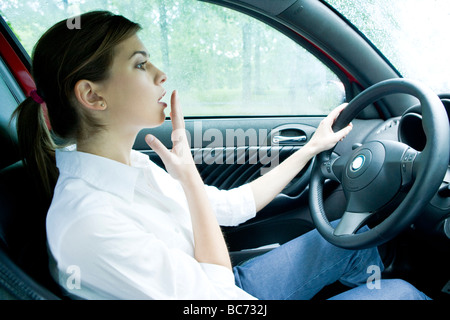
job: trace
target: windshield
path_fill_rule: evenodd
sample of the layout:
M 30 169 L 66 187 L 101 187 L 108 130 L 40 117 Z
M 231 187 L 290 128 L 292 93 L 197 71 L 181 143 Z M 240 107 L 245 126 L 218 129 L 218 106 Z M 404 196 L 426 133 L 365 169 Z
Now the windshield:
M 450 27 L 450 1 L 446 0 L 328 0 L 326 1 L 342 14 L 364 34 L 385 56 L 404 77 L 420 80 L 428 85 L 437 93 L 450 92 L 450 65 L 449 61 L 450 37 L 449 33 Z

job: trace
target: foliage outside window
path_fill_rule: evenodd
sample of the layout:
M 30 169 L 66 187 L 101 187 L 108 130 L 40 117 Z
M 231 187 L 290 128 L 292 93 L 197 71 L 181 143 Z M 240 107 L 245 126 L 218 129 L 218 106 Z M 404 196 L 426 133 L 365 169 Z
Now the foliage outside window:
M 35 43 L 45 30 L 58 21 L 90 10 L 105 9 L 122 15 L 141 24 L 143 28 L 139 35 L 150 52 L 150 60 L 168 75 L 168 80 L 165 86 L 169 92 L 174 89 L 179 90 L 185 116 L 276 115 L 325 115 L 333 108 L 344 101 L 344 89 L 342 83 L 329 69 L 303 48 L 279 32 L 254 19 L 226 8 L 191 0 L 124 1 L 104 0 L 85 0 L 41 1 L 37 0 L 7 1 L 0 0 L 0 9 L 2 14 L 8 21 L 25 48 L 30 54 Z

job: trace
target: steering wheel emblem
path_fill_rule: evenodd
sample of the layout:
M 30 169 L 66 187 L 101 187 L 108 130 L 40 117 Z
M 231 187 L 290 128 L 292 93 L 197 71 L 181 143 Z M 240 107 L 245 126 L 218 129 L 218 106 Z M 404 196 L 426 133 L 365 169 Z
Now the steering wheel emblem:
M 350 168 L 353 172 L 355 172 L 359 170 L 363 167 L 365 160 L 365 156 L 363 155 L 358 155 L 352 162 Z

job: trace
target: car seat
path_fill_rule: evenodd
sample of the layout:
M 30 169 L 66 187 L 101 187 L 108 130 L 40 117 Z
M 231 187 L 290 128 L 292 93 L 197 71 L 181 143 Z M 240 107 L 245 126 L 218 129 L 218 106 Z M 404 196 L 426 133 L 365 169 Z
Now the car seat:
M 60 299 L 62 296 L 58 286 L 51 277 L 48 267 L 48 256 L 46 242 L 45 219 L 49 204 L 40 196 L 39 187 L 30 176 L 19 156 L 16 131 L 4 121 L 0 121 L 0 147 L 2 151 L 0 166 L 0 299 L 40 300 L 45 299 Z

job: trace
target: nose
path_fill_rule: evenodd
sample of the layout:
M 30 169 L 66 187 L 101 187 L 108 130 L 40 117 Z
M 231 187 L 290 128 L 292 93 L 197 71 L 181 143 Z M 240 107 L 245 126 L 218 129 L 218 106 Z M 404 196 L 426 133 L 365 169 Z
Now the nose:
M 167 81 L 167 75 L 163 72 L 159 70 L 158 71 L 157 76 L 155 80 L 156 84 L 160 85 Z

